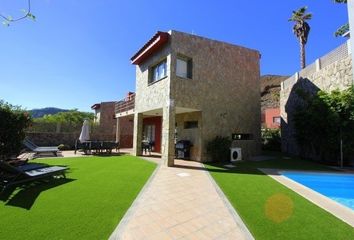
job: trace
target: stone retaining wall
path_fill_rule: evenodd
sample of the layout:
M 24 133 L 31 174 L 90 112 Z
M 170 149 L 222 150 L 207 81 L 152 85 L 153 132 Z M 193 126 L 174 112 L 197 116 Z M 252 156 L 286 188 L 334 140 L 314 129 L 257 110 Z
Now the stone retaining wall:
M 350 52 L 350 48 L 348 48 L 348 52 L 343 55 L 343 51 L 339 52 L 340 56 L 336 56 L 335 61 L 329 64 L 327 63 L 322 69 L 318 61 L 316 61 L 317 67 L 315 73 L 310 71 L 308 75 L 304 74 L 306 69 L 286 80 L 281 84 L 280 101 L 280 108 L 282 121 L 281 124 L 282 146 L 282 151 L 294 155 L 299 155 L 300 151 L 295 138 L 295 130 L 293 117 L 296 107 L 301 101 L 295 92 L 298 87 L 309 92 L 315 93 L 321 90 L 330 92 L 337 89 L 344 90 L 351 86 L 353 81 L 352 60 Z M 332 58 L 337 49 L 343 49 L 343 45 L 322 58 L 323 59 L 330 54 Z M 306 157 L 310 157 L 314 158 L 316 156 L 303 156 Z
M 26 133 L 26 137 L 33 141 L 36 145 L 41 146 L 57 146 L 61 144 L 67 145 L 68 146 L 73 149 L 75 145 L 75 141 L 79 138 L 80 133 Z M 105 134 L 95 133 L 91 135 L 91 139 L 94 140 L 98 140 L 115 141 L 115 134 Z

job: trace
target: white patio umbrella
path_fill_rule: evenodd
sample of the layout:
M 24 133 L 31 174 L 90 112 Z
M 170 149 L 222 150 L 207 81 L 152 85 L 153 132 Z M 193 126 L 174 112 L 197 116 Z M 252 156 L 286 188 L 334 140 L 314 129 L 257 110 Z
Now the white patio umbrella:
M 84 142 L 90 140 L 89 125 L 89 121 L 86 119 L 83 124 L 80 136 L 79 138 L 80 142 Z

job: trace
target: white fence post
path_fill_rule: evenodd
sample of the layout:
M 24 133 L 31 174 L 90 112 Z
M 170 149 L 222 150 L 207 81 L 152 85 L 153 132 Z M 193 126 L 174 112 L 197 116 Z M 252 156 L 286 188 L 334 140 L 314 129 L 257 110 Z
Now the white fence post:
M 317 58 L 315 62 L 316 66 L 316 72 L 321 70 L 321 62 L 319 57 L 318 60 Z

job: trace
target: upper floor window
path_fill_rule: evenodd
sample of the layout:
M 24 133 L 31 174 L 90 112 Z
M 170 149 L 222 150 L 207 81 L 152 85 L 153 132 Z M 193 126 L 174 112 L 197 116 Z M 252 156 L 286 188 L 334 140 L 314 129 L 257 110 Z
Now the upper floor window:
M 192 59 L 190 59 L 182 57 L 177 57 L 176 66 L 176 74 L 178 77 L 187 78 L 192 78 Z
M 273 117 L 273 123 L 276 124 L 280 124 L 281 122 L 281 118 L 279 117 Z
M 149 83 L 152 83 L 161 79 L 167 76 L 167 63 L 166 59 L 151 68 L 151 73 L 152 71 L 151 77 L 149 81 Z

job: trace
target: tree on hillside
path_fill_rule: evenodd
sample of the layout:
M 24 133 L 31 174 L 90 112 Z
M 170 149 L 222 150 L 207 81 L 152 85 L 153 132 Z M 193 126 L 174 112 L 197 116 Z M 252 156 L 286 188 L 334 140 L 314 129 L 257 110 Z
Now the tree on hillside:
M 35 122 L 39 122 L 56 123 L 61 123 L 78 124 L 82 124 L 85 119 L 92 120 L 94 119 L 94 115 L 93 113 L 85 112 L 81 112 L 76 109 L 75 109 L 64 112 L 60 112 L 56 114 L 50 115 L 52 114 L 46 115 L 45 115 L 41 118 L 34 119 Z
M 33 119 L 33 124 L 29 130 L 31 132 L 72 132 L 81 130 L 81 127 L 84 121 L 84 120 L 88 119 L 91 123 L 93 125 L 94 114 L 87 112 L 81 112 L 76 109 L 73 109 L 65 112 L 61 112 L 54 114 L 47 114 L 42 117 Z
M 335 35 L 336 37 L 341 36 L 342 36 L 349 31 L 349 23 L 347 23 L 343 25 L 339 28 L 337 30 L 335 33 Z M 334 0 L 335 3 L 343 3 L 347 4 L 347 0 Z
M 302 69 L 306 67 L 305 50 L 305 46 L 307 42 L 309 33 L 310 31 L 310 27 L 307 21 L 312 19 L 312 15 L 313 14 L 305 12 L 307 11 L 307 7 L 305 6 L 306 7 L 302 7 L 296 11 L 294 11 L 293 10 L 291 18 L 287 21 L 291 21 L 295 23 L 293 27 L 293 32 L 298 39 L 300 44 L 300 65 Z
M 27 9 L 22 9 L 23 15 L 15 18 L 10 15 L 8 16 L 5 15 L 0 13 L 0 18 L 4 19 L 2 23 L 6 26 L 9 26 L 11 22 L 12 23 L 15 22 L 28 18 L 34 20 L 37 18 L 32 14 L 31 9 L 31 0 L 27 0 Z

